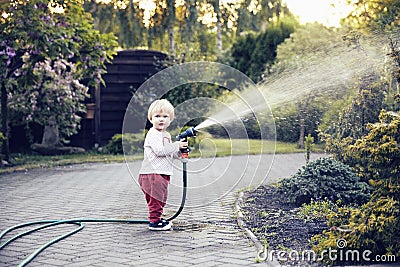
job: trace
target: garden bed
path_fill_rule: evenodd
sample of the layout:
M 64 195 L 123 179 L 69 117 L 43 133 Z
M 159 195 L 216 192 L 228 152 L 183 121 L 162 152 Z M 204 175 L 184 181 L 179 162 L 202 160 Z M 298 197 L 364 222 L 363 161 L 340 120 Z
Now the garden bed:
M 252 191 L 246 192 L 243 199 L 244 203 L 242 209 L 245 219 L 246 225 L 265 246 L 267 243 L 270 249 L 289 250 L 303 251 L 311 248 L 309 244 L 309 239 L 314 235 L 321 232 L 327 228 L 326 220 L 319 218 L 306 218 L 300 215 L 300 208 L 284 202 L 284 197 L 278 193 L 276 187 L 272 186 L 262 186 Z

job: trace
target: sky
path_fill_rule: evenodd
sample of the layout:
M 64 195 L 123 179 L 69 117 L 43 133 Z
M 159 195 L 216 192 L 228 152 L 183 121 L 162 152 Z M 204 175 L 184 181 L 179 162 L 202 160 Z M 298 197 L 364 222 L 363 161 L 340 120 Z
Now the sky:
M 333 26 L 338 27 L 339 25 L 340 18 L 347 16 L 351 9 L 350 7 L 346 5 L 345 0 L 284 0 L 287 4 L 292 13 L 299 17 L 301 23 L 314 22 L 316 21 L 327 26 Z

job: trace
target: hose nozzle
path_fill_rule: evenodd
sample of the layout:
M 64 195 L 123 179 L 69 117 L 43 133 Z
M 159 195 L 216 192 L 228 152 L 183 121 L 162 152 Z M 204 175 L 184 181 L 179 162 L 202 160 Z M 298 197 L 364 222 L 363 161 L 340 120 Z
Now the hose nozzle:
M 186 130 L 178 135 L 177 138 L 178 141 L 183 140 L 185 140 L 186 141 L 188 137 L 192 137 L 196 136 L 197 131 L 193 128 L 195 127 L 191 127 Z M 182 158 L 185 159 L 189 158 L 188 157 L 189 152 L 189 148 L 185 148 L 180 150 L 182 154 Z
M 178 140 L 187 139 L 185 138 L 196 136 L 197 131 L 193 128 L 195 127 L 191 127 L 189 128 L 183 132 L 181 133 L 177 136 L 177 140 Z

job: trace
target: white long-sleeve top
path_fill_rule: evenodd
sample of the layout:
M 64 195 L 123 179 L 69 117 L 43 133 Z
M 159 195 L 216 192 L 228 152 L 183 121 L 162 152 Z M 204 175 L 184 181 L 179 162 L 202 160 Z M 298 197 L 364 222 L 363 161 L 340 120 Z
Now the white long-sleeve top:
M 154 173 L 168 175 L 173 175 L 173 167 L 172 160 L 175 158 L 180 158 L 179 142 L 171 142 L 171 135 L 165 131 L 161 132 L 152 127 L 149 130 L 146 136 L 144 143 L 144 159 L 140 169 L 139 174 L 147 174 Z

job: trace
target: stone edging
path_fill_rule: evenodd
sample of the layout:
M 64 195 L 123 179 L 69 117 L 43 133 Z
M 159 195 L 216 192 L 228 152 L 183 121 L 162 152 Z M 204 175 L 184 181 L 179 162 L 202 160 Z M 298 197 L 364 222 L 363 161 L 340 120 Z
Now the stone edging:
M 256 236 L 253 233 L 249 228 L 247 228 L 241 208 L 243 204 L 243 197 L 244 193 L 243 192 L 239 192 L 238 196 L 235 203 L 235 210 L 237 217 L 237 221 L 238 225 L 246 234 L 251 240 L 255 246 L 257 251 L 263 250 L 263 246 Z

